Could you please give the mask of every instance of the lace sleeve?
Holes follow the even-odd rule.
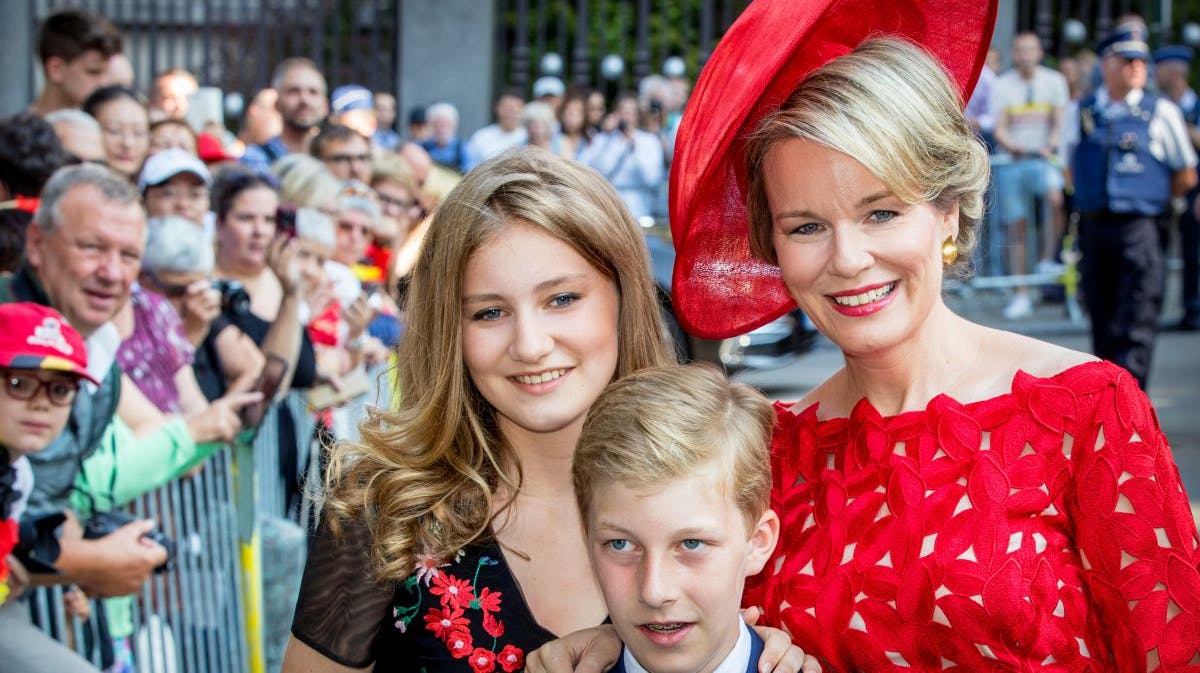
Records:
[[[293,636],[326,657],[342,665],[356,668],[367,666],[376,659],[374,645],[382,627],[389,622],[395,587],[374,582],[369,554],[371,539],[365,522],[355,522],[343,526],[340,543],[330,531],[325,516],[319,516],[320,523],[312,539],[292,627]]]
[[[1200,658],[1200,539],[1175,462],[1149,401],[1131,377],[1122,371],[1096,395],[1093,413],[1075,438],[1073,462],[1077,510],[1071,513],[1092,605],[1121,670],[1183,671]]]

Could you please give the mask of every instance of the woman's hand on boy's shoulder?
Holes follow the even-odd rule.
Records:
[[[782,630],[757,624],[763,611],[755,606],[742,611],[742,615],[747,624],[752,627],[764,643],[763,652],[759,658],[759,673],[821,673],[822,669],[818,661],[793,644],[790,635]]]
[[[574,632],[545,644],[527,656],[525,668],[526,673],[603,673],[611,668],[616,662],[621,652],[621,643],[612,625],[603,625]]]

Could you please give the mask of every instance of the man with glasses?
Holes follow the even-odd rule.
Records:
[[[364,183],[370,183],[372,156],[368,139],[348,127],[336,124],[327,124],[313,140],[311,152],[314,157],[322,161],[330,172],[338,179],[343,181],[352,180]]]

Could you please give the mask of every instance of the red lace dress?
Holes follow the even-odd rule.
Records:
[[[748,583],[745,604],[765,606],[767,623],[786,627],[798,645],[821,659],[826,671],[1145,671],[1200,671],[1200,543],[1178,472],[1149,401],[1126,371],[1107,363],[1087,363],[1045,379],[1017,373],[1010,394],[966,405],[940,395],[924,409],[884,418],[864,399],[847,418],[818,421],[815,405],[796,415],[780,404],[773,448],[773,506],[783,519],[780,543],[763,573]]]

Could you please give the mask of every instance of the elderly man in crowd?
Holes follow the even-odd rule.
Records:
[[[92,116],[78,109],[64,108],[47,114],[44,118],[53,128],[65,151],[79,161],[86,162],[103,163],[106,158],[100,125]]]
[[[100,166],[86,165],[64,168],[53,176],[42,193],[42,204],[28,233],[25,263],[14,276],[0,279],[0,302],[31,301],[56,308],[89,343],[89,371],[102,385],[82,388],[75,400],[66,430],[32,461],[36,486],[30,498],[27,520],[46,522],[39,528],[50,531],[58,525],[81,462],[95,450],[119,405],[121,371],[115,363],[116,336],[114,328],[103,329],[128,296],[142,254],[145,235],[145,217],[133,188],[121,177]],[[155,526],[152,521],[137,521],[97,540],[83,540],[64,525],[56,558],[39,558],[61,574],[60,581],[75,582],[95,595],[123,595],[138,590],[154,568],[166,559],[166,551],[160,546],[140,539]],[[39,660],[67,666],[66,670],[84,670],[57,643],[0,638],[0,660],[11,661],[6,648],[37,648]]]

